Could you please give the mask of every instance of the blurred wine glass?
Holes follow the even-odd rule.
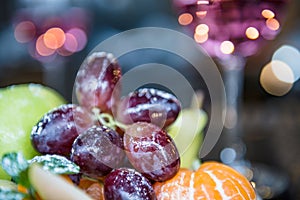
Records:
[[[288,0],[173,0],[174,6],[178,14],[178,21],[187,33],[194,37],[194,40],[202,46],[207,52],[221,67],[226,91],[227,109],[226,118],[224,126],[224,146],[220,152],[220,157],[221,161],[235,168],[246,176],[250,180],[256,180],[252,177],[254,173],[253,169],[257,170],[257,167],[253,168],[249,162],[245,159],[246,147],[242,140],[242,134],[243,132],[239,118],[239,110],[243,85],[243,77],[244,69],[247,57],[251,56],[259,52],[262,46],[269,40],[273,40],[281,30],[284,18],[287,10]]]

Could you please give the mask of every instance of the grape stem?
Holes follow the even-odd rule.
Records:
[[[97,120],[103,125],[111,128],[115,130],[116,130],[117,127],[122,128],[120,129],[125,130],[127,127],[128,126],[124,124],[115,120],[114,119],[112,115],[108,113],[101,113],[100,109],[98,108],[93,108],[92,111]]]

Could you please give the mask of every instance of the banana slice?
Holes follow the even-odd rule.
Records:
[[[60,199],[69,200],[93,200],[86,193],[68,182],[59,176],[43,170],[41,167],[36,164],[34,164],[30,167],[29,172],[29,178],[31,183],[40,196],[45,200],[56,200]]]

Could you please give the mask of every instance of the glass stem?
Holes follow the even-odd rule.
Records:
[[[225,122],[224,127],[224,134],[225,144],[224,148],[230,148],[231,152],[235,151],[235,156],[231,160],[233,161],[243,159],[245,152],[245,146],[242,140],[242,134],[241,119],[240,112],[242,100],[242,96],[244,77],[244,72],[245,60],[244,58],[232,56],[229,60],[223,60],[219,63],[223,66],[223,72],[224,82],[226,93],[227,109]]]

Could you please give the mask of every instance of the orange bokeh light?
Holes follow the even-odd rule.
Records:
[[[183,25],[187,25],[191,23],[193,20],[193,16],[189,13],[185,13],[181,14],[178,18],[178,20],[179,24]]]
[[[207,41],[208,39],[208,34],[207,33],[205,34],[200,35],[196,33],[194,35],[194,40],[198,43],[203,43]]]
[[[43,40],[44,38],[44,43],[49,49],[53,49],[55,50],[63,46],[66,38],[64,31],[60,28],[54,27],[56,28],[50,28],[49,31],[48,29],[44,35]]]
[[[271,18],[267,20],[266,23],[267,27],[271,30],[275,31],[279,29],[280,28],[280,24],[279,21],[274,18]]]
[[[197,11],[196,14],[197,17],[201,19],[205,18],[206,14],[207,16],[207,11]]]
[[[204,35],[208,33],[209,32],[209,28],[208,25],[204,24],[200,24],[196,27],[195,32],[199,35]]]
[[[258,30],[254,27],[248,27],[246,30],[245,35],[246,33],[247,38],[254,40],[258,38],[259,36],[260,35]]]
[[[275,13],[272,11],[268,9],[264,9],[261,14],[262,14],[263,17],[267,19],[274,18],[275,17]]]
[[[36,42],[36,50],[39,55],[44,56],[48,56],[52,55],[55,51],[55,50],[49,48],[45,45],[44,40],[44,34],[40,35]]]

